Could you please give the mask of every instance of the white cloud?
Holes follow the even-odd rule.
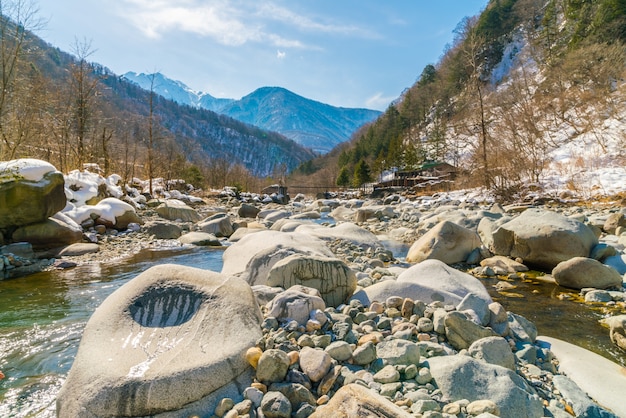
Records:
[[[365,103],[367,108],[376,109],[386,109],[391,102],[398,97],[390,96],[384,97],[382,92],[378,92],[374,94],[374,95],[367,99]]]
[[[277,58],[280,60],[284,59],[286,57],[286,53],[285,51],[277,50]]]
[[[362,36],[373,37],[371,33],[353,26],[322,23],[296,13],[267,1],[241,3],[237,1],[219,0],[125,0],[127,7],[120,9],[120,14],[148,37],[157,39],[169,32],[178,31],[191,33],[210,38],[223,45],[238,46],[248,43],[264,43],[282,48],[321,49],[318,47],[306,44],[302,41],[283,36],[268,29],[268,21],[278,21],[292,29],[331,33],[356,34]]]

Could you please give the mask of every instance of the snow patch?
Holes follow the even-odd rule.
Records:
[[[45,161],[34,159],[26,158],[2,162],[0,162],[0,183],[3,183],[23,179],[29,181],[37,182],[41,181],[46,174],[57,171],[53,165]]]

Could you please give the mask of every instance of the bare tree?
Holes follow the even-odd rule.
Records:
[[[94,111],[99,79],[94,76],[91,65],[87,60],[95,51],[92,49],[91,42],[86,40],[80,41],[76,39],[71,49],[77,60],[70,65],[70,78],[72,89],[73,113],[73,128],[76,139],[76,153],[78,168],[82,168],[87,158],[86,148],[87,136],[90,130]]]

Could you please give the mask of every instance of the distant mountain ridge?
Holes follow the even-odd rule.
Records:
[[[321,154],[325,154],[339,144],[348,141],[353,133],[361,126],[377,119],[381,112],[368,109],[336,107],[302,97],[282,87],[262,87],[238,100],[216,98],[207,93],[194,91],[180,81],[172,80],[160,73],[149,74],[128,72],[123,77],[149,91],[152,85],[154,92],[177,103],[211,110],[263,129],[277,132]]]

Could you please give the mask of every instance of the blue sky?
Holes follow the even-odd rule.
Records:
[[[383,110],[419,77],[425,65],[437,62],[445,47],[453,38],[453,30],[464,17],[479,14],[489,0],[160,0],[40,0],[38,16],[47,22],[37,34],[56,47],[69,52],[77,40],[90,42],[93,52],[89,59],[104,65],[116,73],[158,71],[170,78],[181,81],[194,90],[206,92],[214,96],[238,99],[262,86],[281,86],[305,97],[336,106],[369,108]]]

